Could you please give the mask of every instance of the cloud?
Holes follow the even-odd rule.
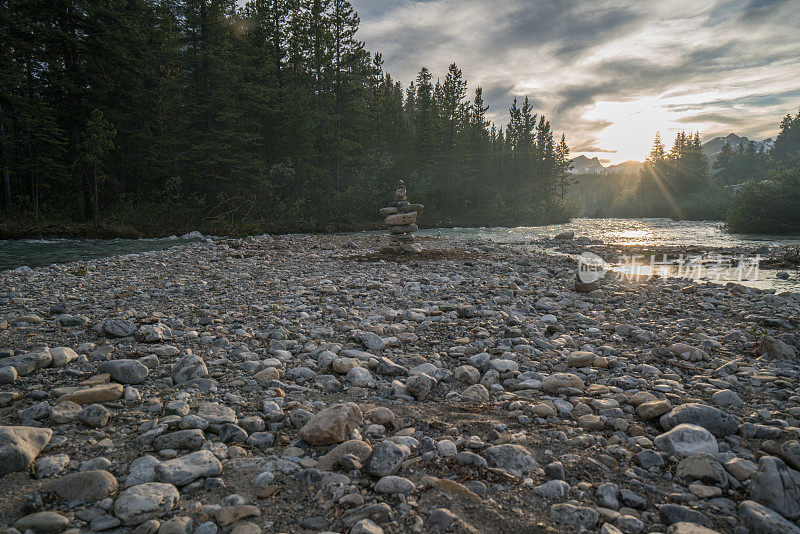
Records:
[[[655,130],[665,137],[679,129],[698,130],[705,136],[731,129],[752,139],[775,135],[780,118],[800,105],[800,53],[800,11],[793,0],[508,0],[499,3],[480,0],[440,0],[383,2],[379,0],[353,0],[362,20],[360,35],[370,50],[383,52],[386,69],[406,86],[423,64],[437,77],[443,77],[449,63],[457,62],[473,91],[479,84],[490,107],[488,117],[499,125],[506,124],[511,99],[529,94],[536,111],[547,115],[556,131],[564,131],[574,154],[615,154],[619,161],[644,157]]]

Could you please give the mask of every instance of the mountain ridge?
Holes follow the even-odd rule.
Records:
[[[635,160],[630,160],[614,165],[604,166],[597,157],[589,158],[581,154],[569,162],[573,165],[570,174],[631,174],[636,173],[641,169],[643,162]],[[710,167],[715,162],[718,154],[726,142],[736,151],[740,143],[746,147],[751,141],[749,138],[732,133],[726,136],[718,136],[702,144],[702,149],[708,159]],[[757,151],[762,148],[766,151],[770,151],[774,143],[773,138],[768,138],[761,141],[754,141]]]

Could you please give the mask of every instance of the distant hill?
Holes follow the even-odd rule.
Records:
[[[603,166],[598,157],[590,158],[582,155],[571,160],[572,166],[571,174],[608,174],[612,173],[625,174],[636,174],[642,166],[642,162],[631,160],[615,165],[611,165],[607,167]]]
[[[616,173],[625,175],[630,174],[635,174],[639,172],[643,165],[643,163],[639,161],[634,160],[630,160],[619,164],[606,167],[606,173]]]
[[[581,155],[571,160],[572,166],[571,172],[574,174],[600,174],[605,173],[605,168],[601,163],[597,157],[591,158]]]
[[[709,161],[709,165],[713,165],[717,156],[726,142],[736,151],[740,143],[746,146],[751,142],[749,138],[731,133],[727,136],[723,137],[717,137],[703,144],[702,148]],[[767,151],[771,149],[774,143],[773,139],[769,138],[761,141],[756,141],[756,151],[762,147]]]

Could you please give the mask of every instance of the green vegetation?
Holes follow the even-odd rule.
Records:
[[[625,196],[619,197],[612,209],[620,216],[635,217],[669,217],[675,219],[694,219],[698,220],[723,218],[728,195],[716,180],[709,173],[708,160],[703,152],[699,134],[690,135],[680,131],[676,136],[672,148],[668,153],[658,134],[640,172],[639,181],[635,189]]]
[[[757,233],[800,234],[800,112],[794,117],[788,114],[781,120],[780,131],[768,160],[763,166],[765,170],[756,178],[746,183],[734,197],[727,214],[726,222],[729,230],[738,233]]]
[[[357,36],[359,18],[347,0],[252,0],[244,5],[231,0],[1,0],[0,5],[0,194],[0,221],[8,234],[24,234],[27,226],[41,233],[54,226],[91,229],[130,228],[149,236],[197,230],[218,234],[363,228],[376,223],[378,209],[392,193],[396,179],[406,179],[412,199],[427,206],[420,222],[429,225],[533,224],[566,220],[574,210],[563,199],[570,151],[563,137],[555,139],[548,120],[535,112],[528,98],[512,104],[506,131],[488,122],[481,87],[467,99],[467,81],[454,63],[440,80],[423,67],[413,82],[404,87],[383,70],[381,55],[368,53]]]
[[[796,116],[787,115],[781,122],[779,134],[771,151],[756,148],[753,142],[733,148],[726,142],[710,169],[702,149],[699,134],[678,133],[672,148],[668,153],[658,135],[639,175],[618,173],[575,176],[577,182],[569,190],[568,199],[580,205],[584,216],[595,217],[663,217],[700,220],[725,219],[729,230],[738,233],[800,234],[800,111]]]

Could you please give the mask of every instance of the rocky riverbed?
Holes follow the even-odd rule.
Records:
[[[800,533],[800,387],[798,380],[800,297],[744,287],[661,279],[575,285],[575,265],[569,258],[532,254],[520,246],[422,238],[423,254],[407,257],[379,256],[380,236],[267,236],[197,243],[171,249],[0,274],[0,527],[4,531],[193,534],[280,532],[537,532]]]

